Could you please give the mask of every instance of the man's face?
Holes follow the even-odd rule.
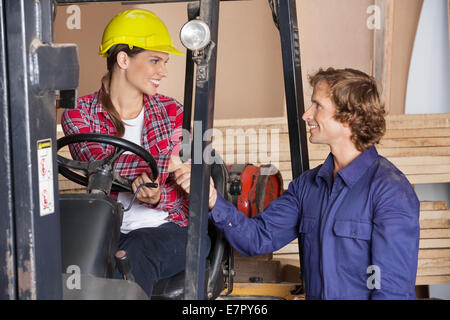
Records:
[[[325,81],[321,81],[315,86],[311,100],[312,104],[303,115],[302,118],[307,123],[310,128],[310,137],[309,139],[311,143],[323,144],[327,144],[331,146],[338,146],[341,142],[350,140],[351,131],[347,124],[342,123],[335,119],[336,108],[334,103],[331,99],[329,86]]]

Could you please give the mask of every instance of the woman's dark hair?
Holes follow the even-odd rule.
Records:
[[[374,78],[358,70],[350,69],[337,69],[329,68],[326,70],[320,69],[317,73],[309,77],[309,81],[312,87],[315,87],[319,82],[324,81],[329,85],[331,98],[336,107],[336,111],[335,118],[342,123],[349,122],[352,133],[351,138],[358,150],[362,152],[379,142],[386,130],[384,105],[380,100],[376,82]]]
[[[114,46],[109,50],[109,54],[107,58],[107,68],[108,72],[103,76],[102,81],[102,85],[100,95],[100,99],[104,109],[107,111],[116,129],[117,133],[117,137],[123,137],[125,130],[125,126],[113,104],[110,97],[109,91],[112,74],[115,65],[117,61],[117,55],[122,51],[126,53],[130,58],[146,50],[138,47],[133,47],[131,50],[127,44],[119,44]]]

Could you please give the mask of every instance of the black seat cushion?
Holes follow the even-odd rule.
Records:
[[[62,254],[62,262],[63,272],[65,272],[69,266],[74,265],[79,266],[81,274],[87,274],[99,277],[111,278],[113,274],[114,263],[114,254],[117,249],[120,232],[120,227],[122,220],[122,210],[119,203],[102,194],[62,194],[60,197],[61,226]]]

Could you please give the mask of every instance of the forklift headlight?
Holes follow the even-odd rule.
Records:
[[[206,47],[210,42],[210,31],[208,25],[204,21],[200,20],[191,20],[184,25],[181,30],[180,34],[180,38],[183,44],[187,49],[192,50],[200,50]]]

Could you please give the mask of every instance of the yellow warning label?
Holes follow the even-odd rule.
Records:
[[[40,150],[46,148],[51,148],[51,140],[44,140],[42,141],[38,141],[38,150]]]

